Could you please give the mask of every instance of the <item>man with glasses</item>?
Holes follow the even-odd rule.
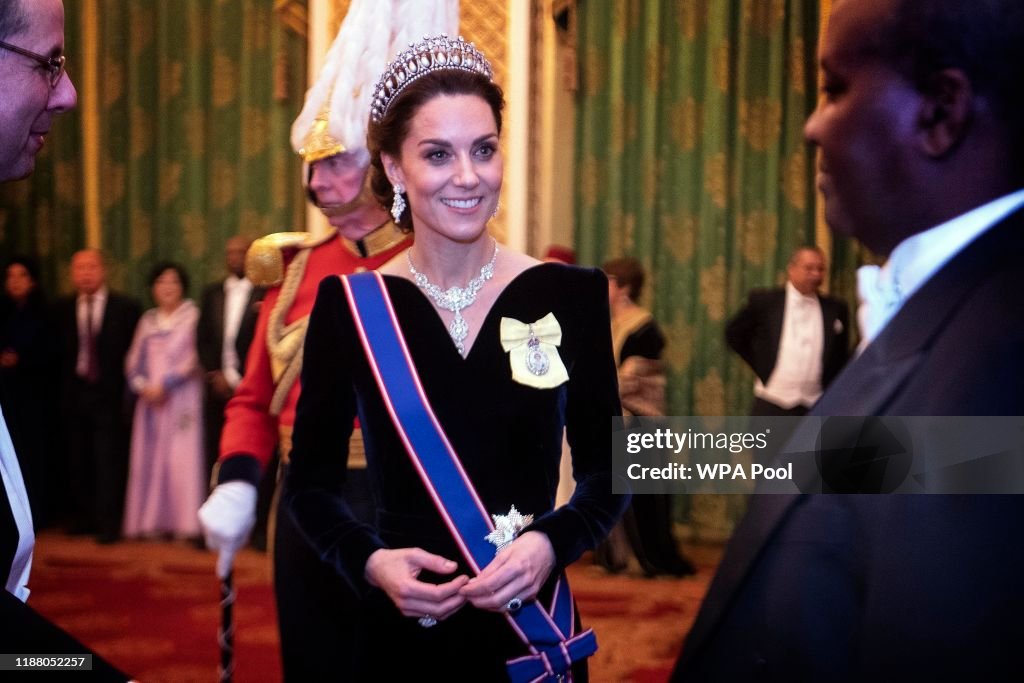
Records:
[[[70,78],[64,72],[64,12],[61,0],[0,0],[0,162],[0,183],[24,178],[34,170],[35,156],[41,148],[54,116],[75,107],[77,95]],[[0,414],[0,577],[5,589],[0,591],[0,666],[13,666],[15,656],[91,655],[92,680],[125,681],[127,677],[26,605],[34,539],[30,509],[22,477],[4,419]]]
[[[0,92],[3,96],[0,100],[0,182],[24,178],[34,170],[35,156],[42,147],[55,115],[71,109],[76,105],[77,95],[70,78],[64,74],[63,5],[60,0],[3,0],[0,4]]]

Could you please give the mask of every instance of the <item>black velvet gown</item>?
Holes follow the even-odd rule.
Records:
[[[531,529],[547,533],[556,554],[556,568],[540,596],[549,596],[557,573],[601,540],[620,517],[629,497],[612,494],[610,418],[620,412],[611,342],[606,280],[602,272],[546,263],[529,269],[510,282],[495,302],[466,358],[460,357],[439,315],[415,284],[401,277],[383,277],[426,394],[489,514],[506,514],[513,505],[522,513],[536,516]],[[505,660],[528,653],[503,616],[468,606],[429,630],[419,626],[416,619],[403,616],[384,593],[365,582],[364,567],[370,554],[380,548],[419,547],[460,563],[458,572],[448,577],[420,576],[438,582],[469,572],[396,433],[368,365],[339,278],[322,281],[306,337],[301,396],[297,409],[286,504],[309,542],[363,598],[363,661],[345,664],[353,680],[423,680],[441,676],[458,680],[505,680]],[[513,381],[508,353],[500,345],[499,329],[502,316],[530,324],[553,312],[563,333],[558,353],[568,372],[568,381],[552,389],[539,389]],[[355,415],[362,425],[371,484],[378,508],[377,528],[356,521],[339,492],[346,474],[347,443]],[[576,491],[569,504],[552,512],[558,480],[563,425],[572,449]],[[585,668],[579,666],[577,680],[585,679]]]

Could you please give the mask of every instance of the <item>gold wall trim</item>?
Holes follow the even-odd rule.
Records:
[[[831,254],[832,244],[832,236],[825,219],[824,206],[824,199],[815,182],[815,242],[827,254]],[[818,41],[819,47],[824,41],[832,4],[831,0],[820,0],[820,21]],[[819,94],[822,80],[822,74],[819,66],[818,74]],[[815,170],[816,168],[820,150],[816,150],[815,159]]]
[[[83,62],[81,69],[80,88],[80,103],[83,147],[82,169],[84,201],[85,246],[89,248],[102,248],[102,218],[100,198],[100,171],[101,129],[99,117],[99,104],[101,100],[99,92],[99,19],[98,0],[84,0],[80,16],[81,24]]]

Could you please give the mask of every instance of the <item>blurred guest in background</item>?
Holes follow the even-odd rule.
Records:
[[[571,248],[563,245],[552,244],[548,248],[543,259],[546,262],[550,262],[563,263],[569,265],[576,265],[575,251]]]
[[[228,239],[225,246],[225,262],[228,273],[225,278],[206,287],[203,292],[197,332],[197,345],[200,362],[206,378],[205,409],[205,449],[208,475],[217,459],[225,406],[241,380],[249,347],[252,343],[259,306],[265,291],[255,286],[245,276],[245,257],[252,240],[238,234]]]
[[[149,282],[156,307],[147,311],[141,318],[126,360],[126,373],[131,389],[138,395],[132,431],[130,472],[124,519],[124,535],[130,537],[170,534],[178,538],[199,538],[197,513],[205,492],[202,450],[202,377],[196,349],[196,329],[199,313],[194,303],[185,298],[189,277],[180,265],[164,261],[153,268]]]
[[[37,261],[20,255],[11,259],[5,269],[4,294],[0,302],[0,399],[31,502],[34,524],[37,529],[44,526],[49,516],[49,464],[47,410],[55,389],[56,376],[53,372],[55,351],[55,338],[49,322],[44,294],[39,284],[39,273]]]
[[[633,257],[623,257],[607,261],[603,267],[608,279],[613,351],[618,369],[618,383],[623,415],[650,416],[664,415],[666,402],[666,379],[661,359],[665,344],[665,340],[651,313],[637,303],[644,285],[645,273],[641,263]],[[673,532],[672,496],[668,494],[638,494],[633,497],[631,506],[607,541],[601,545],[595,555],[597,562],[609,571],[620,572],[628,566],[631,551],[646,576],[664,575],[687,576],[696,572],[691,562],[680,554]]]
[[[209,480],[219,454],[219,446],[224,425],[226,405],[241,381],[248,352],[254,338],[257,318],[267,289],[255,286],[245,273],[246,255],[252,240],[239,234],[228,239],[225,245],[225,263],[228,273],[224,279],[207,286],[203,291],[197,334],[197,344],[200,362],[205,373],[204,416],[205,476]],[[265,551],[267,543],[267,525],[277,480],[278,454],[276,449],[261,478],[257,503],[257,518],[251,540],[252,546]]]
[[[849,356],[849,310],[845,301],[819,293],[826,271],[824,253],[816,246],[803,246],[794,252],[787,266],[787,282],[783,288],[751,290],[746,306],[727,323],[726,339],[729,346],[744,359],[757,375],[751,414],[755,416],[803,416],[843,367]]]
[[[71,261],[71,279],[77,294],[59,301],[56,310],[56,323],[61,345],[60,358],[63,412],[69,462],[69,478],[65,484],[70,506],[71,532],[95,534],[100,542],[111,543],[119,538],[124,501],[124,490],[127,471],[130,428],[130,405],[126,400],[124,361],[140,315],[138,301],[108,289],[106,264],[100,250],[86,249],[75,253]]]

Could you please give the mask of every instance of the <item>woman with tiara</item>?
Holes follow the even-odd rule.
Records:
[[[497,208],[503,173],[500,143],[503,97],[485,57],[470,43],[440,35],[415,44],[389,64],[374,93],[368,136],[373,192],[402,228],[415,233],[414,245],[376,272],[323,280],[308,328],[286,503],[309,543],[363,599],[367,647],[352,680],[443,676],[456,680],[586,680],[586,659],[596,648],[595,634],[582,628],[562,570],[605,537],[628,503],[625,485],[611,471],[611,417],[619,413],[605,276],[599,271],[543,262],[499,246],[486,229]],[[356,520],[341,494],[352,417],[359,416],[378,514],[375,528]],[[553,510],[564,427],[572,453],[575,493],[567,505]]]

